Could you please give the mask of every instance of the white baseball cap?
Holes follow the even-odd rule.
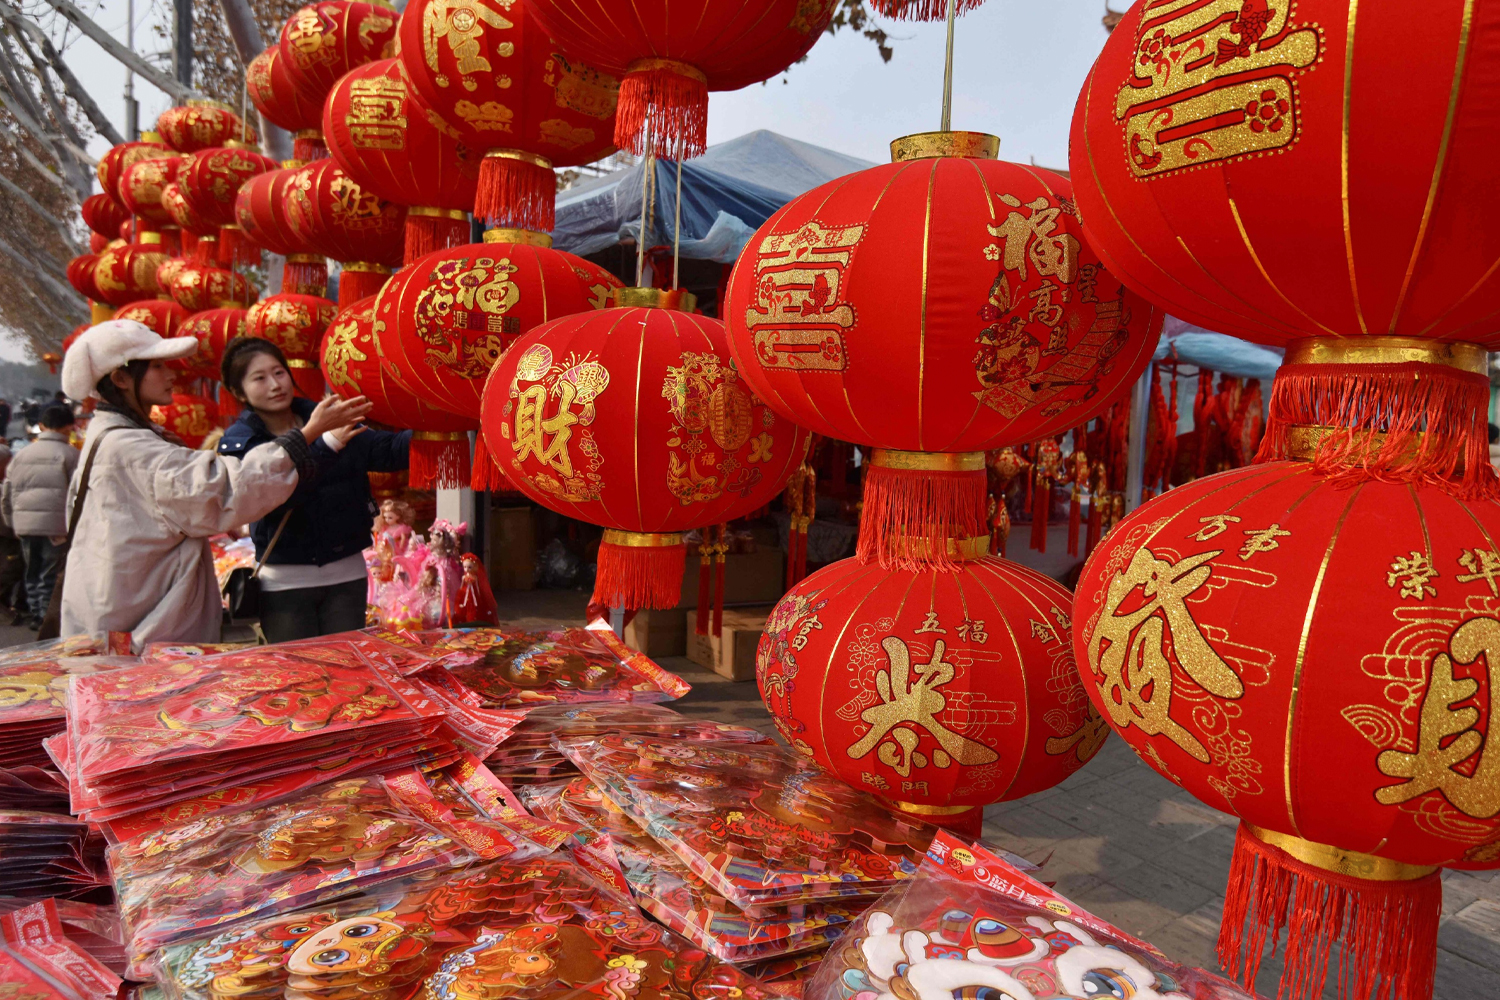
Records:
[[[133,360],[166,360],[186,358],[195,354],[199,345],[195,337],[163,338],[139,321],[115,319],[98,324],[85,331],[67,350],[63,363],[61,381],[63,391],[70,398],[80,402],[91,397],[98,397],[96,387],[99,380]]]

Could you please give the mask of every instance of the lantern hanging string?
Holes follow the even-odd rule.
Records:
[[[940,130],[946,132],[951,130],[951,117],[955,32],[956,0],[947,0],[946,25],[946,46],[942,113]]]
[[[642,209],[638,239],[636,287],[643,286],[648,223],[649,219],[649,196],[654,170],[654,142],[649,139],[643,160]]]
[[[679,152],[676,165],[675,217],[673,239],[673,282],[672,286],[674,290],[680,287],[680,265],[679,252],[680,248],[681,204],[683,165],[683,159]]]

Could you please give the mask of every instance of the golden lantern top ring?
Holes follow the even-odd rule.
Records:
[[[530,230],[515,228],[494,228],[483,231],[483,243],[505,243],[547,248],[552,246],[553,240],[550,234]]]
[[[460,209],[451,209],[432,206],[408,206],[408,216],[431,217],[449,219],[459,221],[466,220],[469,214]]]
[[[650,57],[633,60],[626,68],[626,73],[645,72],[656,70],[665,70],[697,81],[706,85],[707,78],[705,73],[693,65],[672,59],[656,57]]]
[[[985,452],[923,452],[876,448],[870,453],[869,462],[871,466],[906,471],[955,472],[970,472],[983,470],[985,466]]]
[[[1247,824],[1249,832],[1264,843],[1283,851],[1298,861],[1316,868],[1371,881],[1408,881],[1423,878],[1438,870],[1435,866],[1412,865],[1318,843]]]
[[[320,264],[325,263],[325,258],[321,255],[309,253],[288,254],[285,259],[288,263],[307,264]]]
[[[960,562],[970,562],[990,556],[990,535],[982,535],[966,538],[946,538],[946,556]],[[890,551],[895,557],[925,560],[930,558],[934,546],[929,538],[909,536],[893,536],[889,538]]]
[[[940,131],[907,135],[894,140],[890,143],[892,163],[931,158],[947,158],[998,159],[1001,141],[999,137],[985,133],[965,131]]]
[[[1286,347],[1284,365],[1423,363],[1453,368],[1480,375],[1487,374],[1487,350],[1482,346],[1465,342],[1441,342],[1419,338],[1387,336],[1362,336],[1342,338],[1323,337],[1294,340]]]
[[[552,161],[542,156],[521,150],[513,149],[491,149],[485,153],[485,158],[508,159],[516,160],[527,163],[546,170],[551,170],[553,166]]]
[[[199,107],[212,108],[232,113],[235,113],[233,108],[224,102],[207,98],[192,98],[185,101],[185,106],[190,107]]]
[[[663,548],[684,545],[683,535],[679,533],[642,533],[611,529],[606,529],[603,534],[602,543],[633,548]]]
[[[352,261],[343,263],[342,268],[345,271],[370,273],[388,275],[392,273],[392,268],[376,262]]]
[[[687,312],[691,312],[696,308],[697,300],[694,294],[683,289],[666,290],[654,288],[627,287],[617,289],[613,291],[614,304],[619,307],[658,308]]]

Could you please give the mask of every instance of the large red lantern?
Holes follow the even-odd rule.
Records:
[[[599,553],[595,601],[613,607],[669,609],[678,603],[685,550],[680,533],[742,517],[773,499],[804,458],[809,434],[779,416],[758,399],[735,367],[721,322],[688,312],[643,305],[616,307],[566,316],[537,327],[510,346],[493,370],[485,387],[482,420],[487,448],[515,487],[549,509],[607,528]],[[662,303],[678,295],[648,288],[617,293],[625,302]]]
[[[66,269],[66,277],[72,287],[87,299],[94,301],[101,301],[101,294],[94,281],[94,271],[100,258],[98,254],[90,253],[73,257],[69,262]]]
[[[1443,0],[1424,5],[1417,21],[1399,7],[1324,0],[1244,6],[1239,0],[1186,5],[1136,4],[1113,32],[1084,86],[1075,114],[1071,145],[1072,175],[1091,243],[1117,276],[1182,319],[1269,345],[1309,336],[1398,335],[1499,345],[1492,301],[1500,290],[1500,206],[1492,196],[1494,151],[1491,113],[1473,96],[1493,90],[1500,68],[1483,54],[1500,40],[1500,23],[1472,16],[1472,2]]]
[[[189,317],[189,311],[175,301],[158,298],[152,298],[128,303],[118,308],[113,318],[121,320],[132,320],[146,326],[163,338],[170,338],[180,336],[179,330]]]
[[[286,256],[283,274],[283,291],[291,293],[322,296],[327,290],[327,265],[323,257],[315,252],[292,228],[286,212],[290,194],[288,187],[297,172],[294,166],[256,175],[243,183],[236,197],[235,218],[247,239],[268,251]]]
[[[188,447],[194,449],[200,448],[207,437],[217,426],[219,416],[214,402],[206,396],[173,392],[172,403],[166,406],[153,406],[149,415],[152,421],[180,439]]]
[[[1013,562],[986,556],[988,537],[959,541],[962,556],[958,572],[888,570],[852,559],[836,562],[806,578],[783,597],[767,622],[757,655],[757,676],[762,696],[783,737],[795,748],[847,782],[937,822],[978,826],[978,807],[1042,791],[1065,779],[1095,755],[1110,730],[1089,701],[1075,667],[1071,638],[1072,594],[1050,578]]]
[[[683,158],[701,155],[705,148],[709,90],[736,90],[771,78],[804,56],[826,29],[839,3],[835,0],[768,0],[750,5],[739,0],[690,0],[686,3],[617,4],[608,0],[530,0],[529,9],[566,55],[621,78],[615,144],[641,155],[654,145],[657,154]]]
[[[100,255],[94,269],[94,283],[102,300],[113,306],[117,306],[158,295],[160,291],[156,276],[157,268],[169,258],[160,244],[160,233],[143,233],[141,243],[127,244],[107,249]]]
[[[288,362],[294,380],[302,393],[311,399],[321,399],[325,392],[324,378],[318,366],[322,336],[339,309],[334,303],[322,297],[292,293],[284,293],[271,296],[250,306],[245,317],[246,336],[265,338],[281,349]]]
[[[316,148],[298,152],[298,159],[307,161],[328,156],[321,134],[321,108],[335,81],[350,70],[365,63],[392,55],[386,50],[394,43],[399,16],[388,4],[359,2],[355,0],[321,0],[301,7],[284,24],[278,44],[280,63],[300,100],[312,105],[312,122],[306,128],[316,131]]]
[[[473,212],[494,227],[547,231],[553,229],[556,183],[552,167],[589,163],[613,151],[618,80],[564,57],[529,14],[536,0],[416,0],[402,19],[400,60],[421,105],[433,112],[430,122],[473,150],[485,150]]]
[[[997,160],[994,136],[951,132],[909,136],[892,143],[894,162],[838,179],[792,200],[753,235],[731,278],[726,315],[735,356],[749,385],[780,413],[821,434],[878,448],[868,469],[860,556],[914,568],[916,560],[894,554],[889,539],[926,532],[935,541],[983,534],[986,496],[983,451],[1064,433],[1102,412],[1141,375],[1154,349],[1163,316],[1109,274],[1084,242],[1066,179],[1044,170]]]
[[[299,168],[287,184],[286,218],[294,234],[318,254],[344,263],[339,282],[339,299],[341,306],[376,293],[390,276],[392,268],[402,265],[406,207],[383,199],[354,180],[331,159],[323,158]]]
[[[398,59],[371,62],[348,73],[335,84],[324,105],[323,132],[331,157],[364,188],[390,201],[407,206],[405,260],[413,261],[432,252],[467,243],[469,235],[467,212],[474,206],[481,153],[470,148],[427,119],[428,112],[416,102]]]
[[[294,158],[299,164],[325,155],[320,130],[321,100],[315,97],[303,97],[296,89],[277,46],[273,45],[254,58],[246,69],[246,86],[250,100],[259,112],[275,125],[292,133],[294,138]]]
[[[105,193],[97,193],[86,198],[81,205],[81,214],[85,224],[96,234],[111,240],[118,238],[121,226],[129,221],[129,213],[117,200],[116,196]]]
[[[178,184],[184,198],[202,219],[218,228],[219,249],[218,262],[226,267],[232,264],[248,265],[259,263],[259,249],[247,240],[235,217],[235,202],[240,189],[251,177],[277,169],[276,161],[242,145],[201,150],[193,155],[179,170]]]
[[[220,147],[230,140],[254,144],[257,140],[254,134],[230,108],[217,102],[205,100],[191,100],[185,105],[168,109],[158,117],[156,130],[168,146],[182,153],[192,153],[212,147]]]
[[[175,158],[178,154],[163,143],[155,133],[144,133],[142,141],[121,143],[112,147],[101,156],[96,167],[96,174],[104,194],[128,212],[128,208],[121,199],[119,188],[122,177],[129,167],[143,160],[160,157]]]
[[[257,297],[257,290],[244,274],[206,264],[187,263],[176,271],[166,286],[166,290],[176,302],[192,312],[230,307],[245,307]]]

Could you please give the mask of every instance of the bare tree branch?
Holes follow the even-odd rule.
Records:
[[[51,268],[45,269],[37,266],[37,262],[14,249],[4,238],[0,236],[0,251],[11,257],[18,267],[32,276],[57,299],[73,308],[86,309],[87,304],[70,285],[66,283],[66,279],[59,280],[50,273]]]
[[[42,162],[21,143],[17,143],[15,147],[23,159],[48,181],[67,194],[71,198],[77,194],[65,179],[59,176],[57,172]],[[4,101],[4,95],[0,93],[0,101]],[[7,110],[11,110],[7,102]]]
[[[4,3],[0,3],[0,17],[14,28],[26,32],[40,48],[48,64],[61,80],[66,95],[77,103],[99,134],[114,146],[125,141],[108,118],[68,67],[46,33],[19,12]]]
[[[96,43],[109,55],[139,74],[149,82],[176,100],[202,99],[203,95],[196,89],[182,85],[170,74],[161,71],[123,45],[68,0],[45,0],[49,5]]]
[[[65,244],[76,253],[83,253],[72,233],[64,222],[48,211],[27,192],[1,173],[0,175],[0,185],[13,194],[32,212],[55,229],[61,236]]]
[[[87,144],[74,126],[57,94],[44,64],[25,38],[19,31],[12,27],[11,33],[15,41],[26,54],[32,65],[48,107],[60,131],[67,139],[80,148]],[[7,44],[7,55],[19,66],[19,61],[10,53]]]

